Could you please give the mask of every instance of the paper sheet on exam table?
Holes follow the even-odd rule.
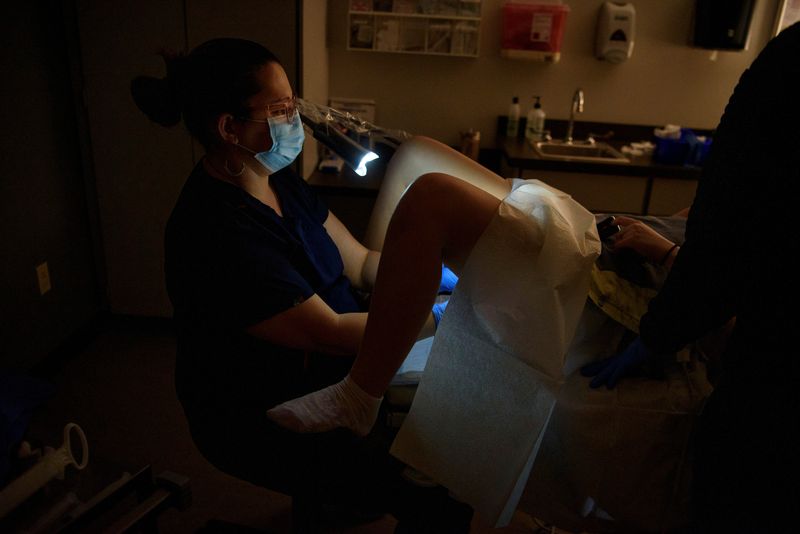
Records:
[[[600,250],[593,216],[566,194],[533,180],[515,181],[512,193],[506,198],[470,256],[433,341],[431,353],[410,411],[392,447],[392,454],[441,483],[472,507],[486,520],[499,526],[507,523],[515,509],[548,422],[562,376],[565,355],[586,299],[589,271]]]
[[[425,369],[434,338],[431,336],[420,340],[415,343],[406,358],[397,371],[391,382],[391,386],[414,385],[418,384]]]

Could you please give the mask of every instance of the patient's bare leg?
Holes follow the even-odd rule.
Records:
[[[510,181],[504,179],[480,164],[440,142],[423,136],[416,136],[401,145],[391,159],[385,173],[368,225],[364,243],[369,249],[382,251],[389,222],[400,199],[411,184],[419,177],[429,173],[439,173],[451,175],[474,185],[499,199],[505,198],[510,193]]]
[[[421,176],[402,198],[390,222],[380,263],[364,337],[358,356],[348,377],[340,383],[280,405],[268,412],[269,417],[282,425],[299,432],[320,432],[343,426],[365,436],[373,426],[382,395],[416,339],[430,312],[439,282],[442,260],[458,274],[465,263],[473,247],[497,211],[499,199],[459,179],[446,174],[432,173]]]

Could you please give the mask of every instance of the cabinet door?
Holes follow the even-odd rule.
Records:
[[[698,182],[695,180],[687,180],[655,178],[653,182],[653,187],[649,207],[648,214],[655,215],[668,215],[673,214],[686,207],[690,207],[694,199]]]
[[[549,171],[524,170],[523,179],[538,179],[570,195],[587,209],[592,212],[615,213],[641,213],[646,185],[646,179],[642,177],[603,175]]]
[[[189,137],[181,125],[168,129],[150,122],[135,106],[129,88],[131,80],[138,75],[164,76],[164,65],[157,52],[162,46],[183,51],[185,41],[182,2],[178,0],[129,0],[119,1],[86,0],[77,2],[77,10],[84,81],[84,94],[90,132],[108,283],[107,291],[112,313],[166,316],[171,312],[163,280],[163,238],[165,224],[180,189],[192,167],[192,155]]]

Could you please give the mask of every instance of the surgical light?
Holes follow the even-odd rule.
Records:
[[[353,169],[358,176],[365,176],[367,172],[366,164],[380,157],[374,152],[364,147],[342,132],[337,126],[336,121],[325,116],[313,113],[304,108],[302,101],[298,100],[301,119],[306,126],[310,129],[314,138],[318,140],[340,157]]]
[[[377,154],[370,150],[365,148],[340,131],[334,126],[323,123],[313,128],[313,137],[321,142],[341,158],[360,176],[365,176],[367,173],[367,163],[378,158]]]

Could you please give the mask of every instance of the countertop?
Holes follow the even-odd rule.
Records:
[[[524,139],[515,139],[499,136],[496,140],[496,146],[503,154],[505,160],[509,166],[518,169],[521,176],[522,170],[529,169],[595,174],[667,178],[694,180],[700,179],[701,168],[679,165],[667,165],[655,163],[649,158],[629,163],[616,163],[576,161],[544,158],[539,155],[528,141]],[[618,150],[626,143],[616,142],[608,143]]]

